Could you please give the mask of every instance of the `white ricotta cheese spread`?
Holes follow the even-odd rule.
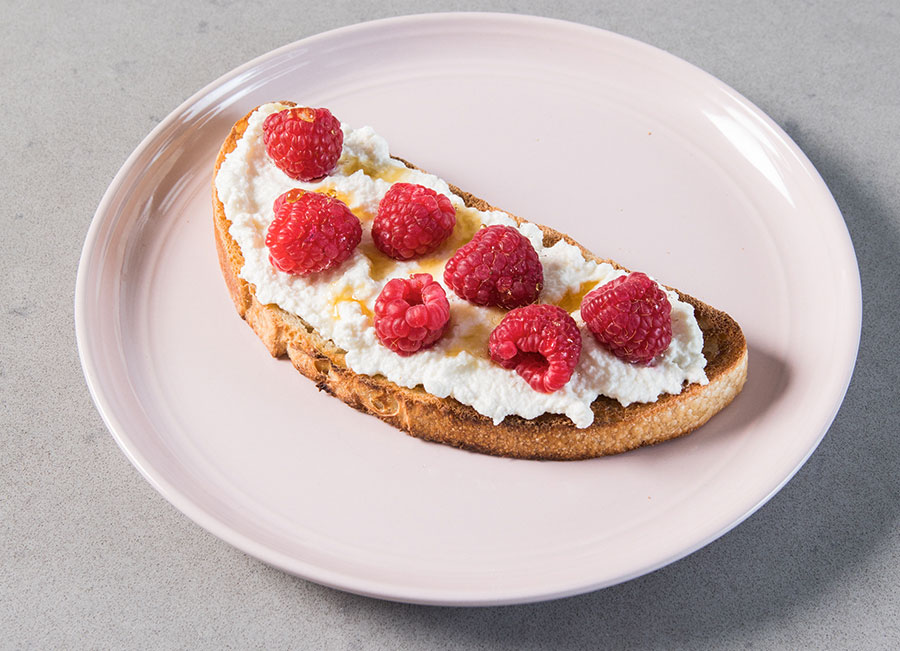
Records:
[[[588,291],[625,273],[607,264],[585,260],[579,249],[563,241],[544,248],[542,231],[532,223],[519,226],[510,216],[500,211],[484,212],[466,207],[462,199],[451,192],[446,182],[436,176],[410,169],[390,157],[387,142],[368,126],[353,130],[344,124],[343,153],[333,174],[310,184],[288,178],[266,155],[261,128],[267,115],[286,107],[275,103],[262,106],[250,116],[246,132],[220,167],[215,186],[231,224],[230,233],[240,247],[245,261],[240,276],[254,286],[257,299],[298,315],[346,352],[346,365],[358,374],[381,375],[394,383],[411,388],[420,385],[435,397],[452,397],[498,423],[512,413],[530,420],[544,413],[566,414],[578,428],[588,427],[594,418],[590,405],[600,394],[617,400],[624,406],[634,402],[653,402],[663,393],[678,394],[689,383],[707,384],[702,334],[690,306],[669,290],[673,335],[669,348],[649,367],[621,361],[597,343],[579,315],[580,298]],[[375,300],[388,279],[426,271],[443,285],[443,264],[456,248],[468,241],[479,226],[494,224],[513,225],[532,242],[543,266],[545,284],[538,301],[557,304],[570,311],[582,333],[583,353],[570,381],[559,391],[547,395],[534,390],[515,371],[503,369],[487,357],[487,337],[504,313],[500,310],[471,305],[445,286],[451,312],[449,329],[435,346],[405,358],[378,343],[372,319]],[[278,271],[269,263],[264,234],[273,218],[273,201],[294,187],[331,193],[344,201],[363,223],[363,241],[350,258],[336,269],[308,276],[295,276]],[[451,238],[433,256],[406,262],[391,261],[373,246],[370,226],[379,202],[394,181],[422,184],[448,196],[457,210],[457,226]]]

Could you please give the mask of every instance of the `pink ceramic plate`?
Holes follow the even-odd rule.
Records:
[[[77,279],[77,336],[86,378],[102,416],[129,459],[169,501],[209,531],[259,559],[316,582],[381,598],[438,604],[493,604],[531,601],[578,593],[625,581],[685,556],[734,527],[775,493],[811,454],[832,421],[849,381],[860,334],[860,289],[855,256],[839,211],[815,169],[782,130],[739,94],[707,74],[660,50],[599,29],[538,18],[484,14],[444,14],[391,19],[336,30],[278,49],[221,78],[189,99],[154,129],[123,166],[103,198],[87,237]],[[569,233],[597,253],[655,276],[731,313],[744,327],[750,346],[750,381],[733,405],[690,437],[620,456],[573,463],[542,463],[489,457],[415,440],[320,393],[286,362],[271,359],[250,329],[236,316],[218,270],[211,229],[210,177],[215,155],[233,123],[256,105],[276,98],[327,106],[349,125],[372,124],[388,138],[394,152],[514,213]]]

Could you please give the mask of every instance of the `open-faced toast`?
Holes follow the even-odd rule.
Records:
[[[229,231],[231,223],[216,189],[215,178],[227,155],[233,151],[247,128],[252,111],[233,126],[217,157],[213,185],[215,240],[220,264],[229,292],[240,316],[247,321],[274,357],[287,355],[295,367],[325,392],[416,437],[489,454],[531,459],[570,460],[613,454],[678,437],[697,428],[732,401],[742,388],[747,375],[747,348],[740,326],[730,316],[678,291],[679,299],[691,305],[702,334],[707,384],[691,383],[676,394],[663,393],[653,402],[635,402],[623,407],[616,399],[600,396],[590,404],[594,421],[586,427],[576,427],[567,416],[551,412],[529,419],[511,414],[498,423],[451,397],[443,398],[427,393],[421,386],[407,389],[381,376],[360,374],[347,367],[345,352],[301,318],[273,304],[264,304],[257,300],[254,286],[240,276],[245,261],[240,247]],[[599,259],[568,237],[546,226],[540,226],[546,247],[562,239],[579,248],[586,259],[621,267],[612,261]],[[471,208],[484,211],[498,210],[487,202],[451,185],[449,189]],[[409,169],[416,169],[412,164],[402,161]],[[518,224],[524,221],[510,214]]]

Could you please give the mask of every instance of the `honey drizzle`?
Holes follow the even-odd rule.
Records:
[[[485,319],[478,321],[464,332],[459,334],[455,329],[451,331],[447,345],[447,355],[453,357],[465,352],[475,357],[489,359],[489,339],[491,332],[508,312],[500,308],[471,306],[471,308],[479,311]],[[451,323],[454,318],[451,314]]]
[[[381,281],[396,269],[397,265],[397,261],[393,260],[377,249],[373,242],[369,241],[364,241],[359,244],[358,249],[370,261],[370,269],[369,274],[372,279],[376,281]]]
[[[438,279],[442,277],[444,267],[448,259],[436,256],[432,257],[422,258],[416,261],[417,263],[416,269],[410,273],[429,273],[434,279]]]
[[[348,161],[341,165],[340,170],[342,175],[349,176],[356,172],[361,170],[364,174],[374,179],[380,179],[390,183],[394,183],[402,180],[407,176],[409,169],[402,166],[392,166],[378,167],[369,162],[357,158]]]
[[[374,314],[363,301],[354,297],[351,288],[347,288],[335,297],[333,303],[333,318],[338,319],[339,317],[339,307],[342,303],[349,302],[353,302],[358,304],[363,314],[372,321],[374,317]]]
[[[337,191],[332,185],[323,185],[317,192],[324,194],[339,200],[345,204],[351,211],[362,223],[371,222],[374,218],[373,214],[359,206],[353,208],[353,199],[350,195]]]
[[[440,247],[439,251],[449,250],[448,257],[459,248],[471,241],[475,234],[482,227],[482,222],[478,214],[476,209],[464,206],[456,208],[456,224],[453,231],[447,241]]]
[[[584,281],[577,289],[569,289],[555,304],[565,310],[566,312],[571,313],[579,309],[584,296],[597,286],[598,281],[594,280]]]

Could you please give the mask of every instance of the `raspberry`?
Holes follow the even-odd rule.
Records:
[[[373,241],[379,250],[394,259],[405,260],[432,252],[452,234],[456,222],[455,210],[447,197],[421,185],[405,183],[395,183],[381,200],[372,228]]]
[[[412,274],[408,279],[396,278],[387,282],[376,300],[374,312],[374,324],[377,337],[383,345],[402,356],[408,356],[435,343],[443,334],[449,319],[449,304],[443,287],[435,281],[429,273]]]
[[[671,308],[666,293],[645,274],[637,272],[615,279],[588,293],[581,303],[581,315],[594,337],[617,357],[632,363],[650,364],[654,358],[668,347],[672,339]]]
[[[480,229],[470,242],[459,249],[447,262],[444,273],[445,283],[460,297],[476,305],[497,306],[508,309],[526,305],[536,300],[543,286],[543,269],[536,252],[530,242],[516,229],[509,226],[495,225]]]
[[[514,309],[507,314],[492,332],[489,339],[490,357],[504,368],[513,369],[536,391],[550,393],[561,389],[570,379],[579,359],[582,347],[581,335],[575,320],[564,310],[554,305],[538,304]]]
[[[310,181],[323,177],[332,171],[341,154],[343,138],[340,122],[326,108],[317,108],[295,107],[273,113],[267,117],[263,124],[263,138],[267,152],[278,168],[295,180]]]
[[[359,220],[344,203],[327,195],[293,189],[278,197],[274,203],[275,218],[268,228],[265,242],[269,250],[269,260],[275,268],[287,273],[300,275],[323,271],[338,265],[350,257],[361,238],[361,226]]]

